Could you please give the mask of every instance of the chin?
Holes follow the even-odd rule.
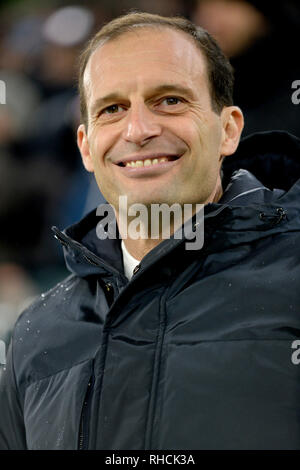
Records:
[[[133,197],[130,194],[128,197],[128,206],[135,204],[142,204],[146,206],[148,206],[152,204],[156,204],[169,203],[167,199],[161,195],[161,196],[157,194],[152,194],[148,196],[144,194],[139,196]]]

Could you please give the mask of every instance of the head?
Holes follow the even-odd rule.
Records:
[[[204,30],[181,18],[169,18],[143,13],[132,13],[108,23],[91,40],[81,57],[79,80],[82,122],[78,130],[78,143],[86,170],[94,172],[102,194],[116,208],[119,195],[127,195],[130,203],[204,203],[217,201],[222,193],[220,173],[223,157],[233,154],[238,144],[243,125],[242,112],[232,103],[233,73],[230,64],[212,37]]]

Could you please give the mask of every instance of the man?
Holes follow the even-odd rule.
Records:
[[[107,24],[92,40],[81,58],[80,85],[83,121],[78,130],[78,143],[86,169],[93,172],[103,195],[113,208],[118,225],[117,236],[98,237],[100,216],[95,211],[65,232],[54,231],[64,247],[70,276],[36,301],[16,323],[1,386],[0,417],[0,448],[24,449],[300,449],[299,375],[296,354],[300,323],[298,311],[300,300],[298,281],[300,276],[299,255],[299,140],[281,132],[248,137],[235,155],[243,125],[242,111],[232,103],[232,70],[212,37],[185,20],[133,13]],[[133,219],[132,213],[120,207],[120,198],[125,197],[129,208],[138,202],[149,214],[154,204],[191,205],[193,218],[181,222],[187,225],[191,222],[194,236],[203,226],[197,219],[200,205],[204,205],[204,244],[196,250],[186,248],[187,236],[177,237],[178,225],[172,217],[170,238],[164,238],[164,225],[159,223],[158,237],[149,237],[150,219],[141,219],[140,230],[144,237],[123,236]]]

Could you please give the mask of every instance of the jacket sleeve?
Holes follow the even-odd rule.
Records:
[[[0,380],[0,450],[23,450],[27,449],[25,431],[22,408],[18,394],[15,378],[13,360],[13,353],[12,349],[13,341],[11,341],[7,354],[6,367],[3,371]]]

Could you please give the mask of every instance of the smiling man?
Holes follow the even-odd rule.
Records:
[[[299,310],[300,255],[296,248],[300,241],[300,188],[299,139],[282,132],[263,133],[248,137],[239,144],[243,123],[242,111],[232,103],[233,76],[230,64],[209,34],[186,20],[141,13],[132,13],[108,23],[91,40],[82,55],[79,79],[82,119],[78,132],[78,143],[86,170],[94,172],[100,190],[113,210],[118,228],[117,237],[98,238],[99,215],[95,210],[78,223],[62,232],[53,228],[63,246],[70,276],[34,302],[22,315],[16,324],[0,386],[0,449],[111,449],[116,450],[169,449],[300,449],[299,373],[293,355],[300,329]],[[197,233],[197,206],[204,206],[204,245],[198,250],[186,250],[186,237],[177,238],[173,218],[170,238],[149,237],[149,217],[141,229],[144,237],[125,236],[120,200],[126,196],[129,208],[138,203],[148,211],[156,204],[191,206],[190,222]],[[132,220],[132,212],[125,213],[125,226]]]

